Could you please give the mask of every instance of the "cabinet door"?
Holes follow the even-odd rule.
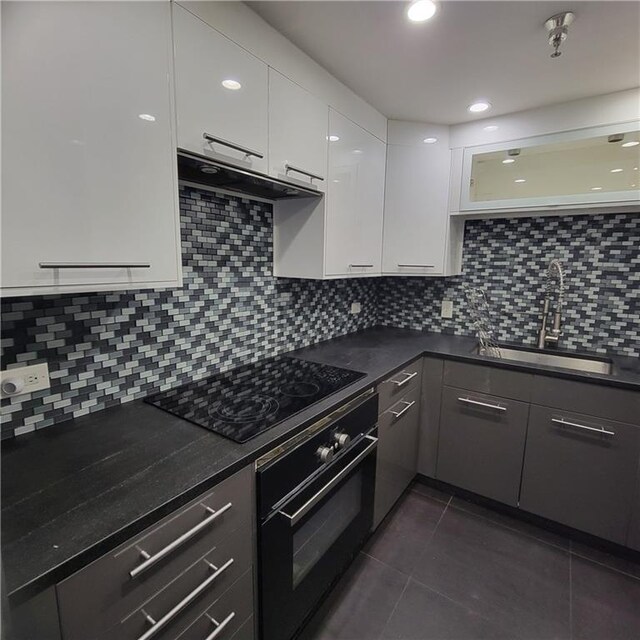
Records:
[[[322,191],[326,190],[327,156],[328,106],[298,85],[276,71],[269,68],[269,173],[276,178],[299,181],[317,188]]]
[[[445,133],[439,134],[436,143],[426,145],[422,139],[410,140],[405,144],[389,144],[387,148],[387,161],[384,218],[383,261],[383,273],[409,275],[435,275],[444,273],[448,223],[448,197],[450,162],[450,152]]]
[[[520,504],[521,508],[550,519],[618,543],[625,544],[636,483],[640,440],[640,427],[532,405],[527,440]]]
[[[263,173],[267,173],[268,81],[267,66],[262,62],[180,6],[174,4],[174,33],[178,146],[183,149]],[[224,142],[211,142],[204,138],[206,134]]]
[[[3,187],[2,194],[2,285],[4,294],[43,293],[137,287],[147,283],[178,284],[180,273],[175,149],[172,133],[170,8],[168,3],[56,2],[9,2],[2,5],[2,130]],[[76,268],[60,268],[60,263],[71,263]],[[40,263],[59,265],[50,269]]]
[[[529,404],[444,386],[442,397],[441,418],[437,467],[437,479],[509,505],[517,506],[523,459]]]
[[[381,261],[385,163],[386,145],[377,138],[330,108],[329,123],[329,175],[326,225],[325,274],[331,276],[368,275],[379,275],[381,271]]]
[[[380,415],[378,429],[379,440],[377,458],[375,503],[374,512],[374,527],[377,527],[415,476],[417,469],[417,456],[420,402],[420,387],[416,386]]]

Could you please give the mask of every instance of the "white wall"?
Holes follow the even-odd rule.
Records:
[[[330,74],[322,67],[273,28],[252,10],[242,2],[211,2],[179,0],[179,4],[206,22],[270,66],[289,78],[380,139],[386,141],[388,119]]]

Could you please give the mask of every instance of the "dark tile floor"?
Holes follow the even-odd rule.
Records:
[[[510,517],[415,483],[374,535],[301,634],[301,640],[474,640],[478,639],[577,640],[640,640],[640,565],[599,551]]]

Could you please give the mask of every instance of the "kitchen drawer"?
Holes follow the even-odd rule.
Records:
[[[420,386],[409,391],[380,415],[378,423],[378,441],[374,514],[374,527],[377,527],[415,476],[417,471],[418,435],[420,412]]]
[[[213,632],[217,628],[212,618],[221,626],[215,638],[219,640],[252,640],[254,636],[253,611],[253,571],[251,568],[241,577],[223,594],[209,608],[178,636],[176,640],[206,640]]]
[[[528,418],[529,404],[521,402],[445,386],[443,390],[437,466],[437,479],[513,506],[517,505]]]
[[[116,623],[183,572],[188,566],[234,532],[249,544],[252,530],[253,480],[252,468],[248,467],[218,485],[213,489],[143,533],[102,557],[60,583],[57,587],[61,623],[65,640],[85,640],[98,628],[108,627]],[[146,570],[132,578],[130,572],[140,566],[144,560],[141,549],[153,557],[179,540],[183,541]],[[231,504],[218,518],[208,521],[211,514],[205,507],[218,511]],[[187,537],[196,528],[195,535]]]
[[[626,424],[540,406],[531,406],[523,473],[520,506],[524,510],[621,544],[625,544],[635,494],[640,450],[640,428]],[[600,433],[589,429],[604,429],[610,433]]]
[[[574,381],[545,376],[535,375],[533,381],[531,395],[531,402],[538,405],[556,408],[592,416],[598,416],[606,419],[640,425],[640,392],[631,390],[619,389],[607,386]]]
[[[419,358],[406,366],[398,370],[392,375],[378,385],[379,403],[379,410],[381,414],[393,404],[397,402],[404,394],[414,387],[419,385],[421,377],[422,365],[422,358]]]
[[[517,400],[528,402],[530,397],[530,392],[533,376],[526,373],[478,364],[472,364],[445,360],[443,381],[444,385]]]
[[[180,575],[136,609],[130,612],[112,628],[100,636],[100,640],[139,640],[154,627],[151,619],[157,624],[166,617],[171,619],[151,637],[155,640],[173,640],[215,603],[247,570],[251,570],[252,550],[251,540],[247,536],[237,535],[235,532],[206,554],[197,560]]]

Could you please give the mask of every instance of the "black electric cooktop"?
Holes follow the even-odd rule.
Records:
[[[245,442],[322,399],[365,376],[363,373],[285,356],[279,356],[240,367],[220,374],[146,397],[146,402],[237,442]]]

